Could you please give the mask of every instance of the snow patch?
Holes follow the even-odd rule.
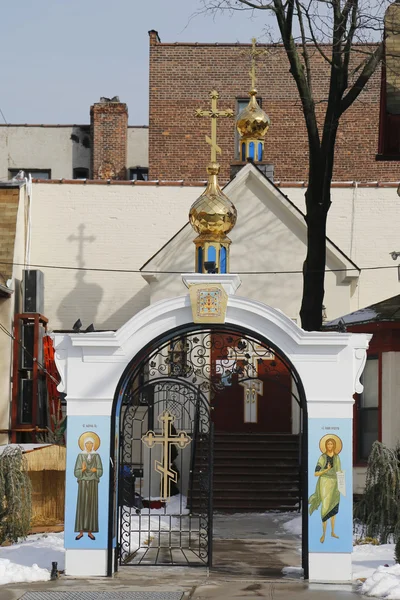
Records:
[[[48,581],[50,578],[50,573],[48,570],[39,568],[37,564],[34,564],[30,567],[28,567],[13,563],[7,559],[0,559],[0,585],[3,585],[11,583],[30,582],[39,581]]]
[[[395,564],[394,557],[395,544],[386,544],[378,545],[367,544],[363,545],[357,545],[353,547],[352,564],[353,562],[353,579],[358,580],[370,577],[380,567],[387,563],[390,567]]]
[[[303,568],[301,567],[285,567],[282,569],[282,573],[285,577],[286,576],[299,578],[303,576]]]
[[[29,536],[26,540],[22,540],[17,543],[10,546],[0,547],[0,585],[19,582],[40,581],[46,581],[50,579],[51,562],[58,562],[58,570],[64,570],[65,555],[64,544],[64,533],[51,534],[37,534]]]
[[[303,516],[299,515],[295,517],[288,521],[283,523],[283,526],[284,530],[291,534],[301,536],[302,534],[302,517]]]
[[[363,584],[361,588],[361,593],[371,597],[384,598],[390,600],[400,600],[400,564],[389,567],[380,566],[374,572]]]

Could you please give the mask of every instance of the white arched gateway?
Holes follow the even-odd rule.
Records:
[[[291,395],[298,403],[303,442],[300,461],[303,523],[303,565],[305,576],[314,581],[350,581],[352,542],[352,437],[353,393],[361,391],[360,377],[365,363],[369,335],[303,331],[280,311],[255,301],[233,295],[240,281],[237,275],[183,275],[186,286],[218,286],[226,295],[226,314],[218,324],[208,322],[196,323],[190,295],[165,300],[142,310],[116,332],[97,332],[81,334],[55,334],[56,360],[62,381],[58,389],[66,393],[68,418],[65,533],[66,573],[73,576],[110,576],[125,551],[123,564],[134,562],[133,537],[136,550],[141,547],[140,507],[124,498],[127,462],[148,491],[140,495],[149,499],[157,495],[150,472],[154,461],[161,489],[159,496],[164,505],[170,501],[169,487],[180,475],[180,485],[185,488],[186,505],[179,514],[179,532],[168,530],[171,564],[182,564],[177,560],[173,561],[174,535],[180,538],[179,552],[200,563],[211,565],[212,477],[212,424],[219,410],[213,403],[214,395],[225,394],[224,402],[233,397],[234,385],[239,386],[244,396],[244,422],[255,422],[253,404],[258,399],[262,411],[263,365],[285,365],[297,390]],[[177,447],[180,463],[174,472],[171,446]],[[159,532],[157,556],[165,554]],[[149,515],[144,527],[150,531],[145,543],[149,544],[151,524]],[[207,494],[206,508],[202,508],[201,492]],[[199,460],[205,461],[206,468],[199,468]],[[164,444],[165,452],[155,451]]]

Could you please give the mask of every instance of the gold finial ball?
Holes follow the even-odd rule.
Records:
[[[220,170],[220,165],[216,162],[213,162],[209,163],[206,170],[209,175],[218,175]]]
[[[203,234],[212,235],[216,238],[223,238],[235,226],[237,218],[237,212],[234,205],[222,191],[219,186],[216,177],[220,168],[217,163],[209,163],[207,170],[210,176],[210,180],[205,191],[194,203],[191,208],[189,214],[189,221],[194,230],[199,234]]]
[[[257,90],[253,88],[250,92],[250,100],[248,105],[240,112],[236,122],[236,126],[239,133],[242,138],[249,138],[260,139],[265,137],[270,125],[270,119],[266,113],[260,107],[256,99]]]

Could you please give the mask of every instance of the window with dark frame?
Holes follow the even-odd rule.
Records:
[[[25,168],[21,167],[16,169],[8,169],[9,175],[9,180],[16,176],[20,171],[24,171],[26,178],[31,174],[32,178],[41,179],[51,179],[51,169],[39,169]]]
[[[380,109],[379,136],[377,160],[400,160],[400,55],[398,51],[399,35],[397,9],[394,5],[390,5],[386,11],[384,19],[385,30],[384,41],[385,45],[381,73]]]
[[[382,67],[382,75],[380,107],[379,138],[377,160],[400,160],[400,90],[393,90],[391,85],[387,80],[387,68],[384,64]]]
[[[87,168],[82,167],[78,167],[73,169],[73,179],[88,179],[89,177],[89,169]]]
[[[379,439],[379,358],[376,356],[367,357],[365,368],[361,379],[364,389],[357,399],[357,447],[356,449],[358,461],[364,462],[368,459],[373,443]]]
[[[129,168],[129,180],[140,181],[147,181],[148,179],[148,168],[146,167],[132,167],[134,168]]]

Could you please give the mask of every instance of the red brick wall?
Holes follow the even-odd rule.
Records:
[[[219,108],[235,108],[235,99],[246,97],[249,87],[249,59],[242,53],[245,45],[189,44],[160,44],[155,34],[150,33],[150,92],[149,159],[150,179],[199,181],[206,178],[205,167],[209,159],[209,148],[204,139],[211,132],[209,119],[194,117],[195,108],[209,106],[208,92],[215,87],[220,93]],[[271,118],[271,126],[266,138],[264,161],[275,165],[275,179],[283,181],[302,181],[307,179],[308,165],[307,137],[297,89],[289,71],[289,66],[283,47],[270,47],[267,55],[261,59],[258,68],[258,94],[262,99],[262,106]],[[400,165],[395,161],[377,161],[379,125],[380,83],[381,74],[379,69],[351,109],[344,115],[338,134],[334,181],[397,181],[400,174]],[[221,158],[221,181],[229,178],[230,165],[234,160],[234,120],[225,118],[218,121],[218,140],[223,152]],[[329,72],[327,65],[318,52],[314,52],[312,59],[315,96],[323,111]]]
[[[127,137],[128,115],[127,105],[119,102],[101,102],[93,105],[90,110],[91,126],[91,141],[92,145],[91,166],[91,175],[92,179],[111,179],[122,180],[126,179],[127,151]]]

